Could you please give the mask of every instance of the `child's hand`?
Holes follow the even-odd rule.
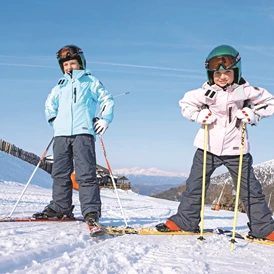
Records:
[[[216,119],[216,118],[209,109],[205,109],[201,110],[198,114],[196,119],[194,120],[197,122],[203,124],[209,124],[213,123]]]
[[[252,109],[251,109],[247,107],[242,108],[244,109],[240,109],[236,111],[236,116],[237,118],[242,120],[242,122],[248,123],[252,125],[256,125],[258,121]]]

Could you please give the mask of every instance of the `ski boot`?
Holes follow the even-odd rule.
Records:
[[[68,214],[60,213],[57,212],[52,209],[48,206],[41,212],[39,214],[39,212],[32,215],[32,218],[37,219],[47,219],[52,218],[63,219],[67,219],[74,218],[74,214],[72,212],[74,208],[74,205],[73,205],[70,210]]]
[[[156,230],[160,232],[167,232],[178,231],[182,231],[181,228],[178,227],[173,221],[169,220],[167,220],[166,223],[161,223],[155,226]]]
[[[249,239],[254,240],[252,239],[259,240],[263,240],[272,241],[273,243],[274,239],[274,232],[273,232],[266,236],[261,238],[259,237],[254,236],[251,231],[249,231],[247,237]]]
[[[98,221],[98,216],[96,212],[90,212],[86,214],[84,218],[86,223],[90,226],[96,226]]]
[[[97,212],[90,212],[86,214],[84,218],[89,228],[90,232],[90,236],[93,237],[101,236],[107,234],[107,232],[103,227],[98,224],[98,220],[99,220]]]
[[[249,221],[247,224],[250,230],[248,233],[248,234],[247,238],[252,239],[266,240],[270,241],[274,241],[274,232],[272,232],[268,235],[262,238],[259,238],[253,235],[252,232],[251,227]]]
[[[274,241],[274,232],[271,233],[267,236],[264,238],[269,241]]]

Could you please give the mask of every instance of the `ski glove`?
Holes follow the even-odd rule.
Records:
[[[107,128],[108,128],[108,124],[105,120],[101,119],[100,120],[97,116],[97,118],[94,118],[94,128],[93,126],[94,132],[98,135],[103,135]]]
[[[206,124],[210,124],[214,122],[217,118],[212,113],[209,109],[204,109],[200,111],[197,116],[195,120],[197,123]]]
[[[260,116],[255,115],[255,114],[252,109],[248,108],[249,107],[245,107],[242,109],[238,109],[235,114],[237,118],[242,120],[242,122],[248,123],[252,125],[256,125],[258,123],[259,117]]]

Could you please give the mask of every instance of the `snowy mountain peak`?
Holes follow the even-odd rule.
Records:
[[[188,177],[188,173],[173,172],[161,170],[153,167],[146,169],[138,167],[136,167],[127,169],[126,168],[122,169],[115,169],[113,172],[118,175],[126,175],[124,176],[130,175],[134,175],[153,176],[174,177]]]

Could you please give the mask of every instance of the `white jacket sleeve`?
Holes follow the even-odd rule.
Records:
[[[202,94],[204,93],[202,89],[197,89],[199,90],[193,90],[185,93],[184,97],[179,101],[179,105],[181,108],[181,112],[183,116],[189,120],[194,121],[196,121],[198,115],[201,109],[200,109],[204,102],[202,102],[201,98],[202,97],[198,95],[201,93]]]
[[[255,114],[259,115],[259,120],[265,117],[266,117],[270,116],[274,114],[274,96],[265,89],[263,88],[255,87],[251,87],[249,97],[250,100],[253,105],[253,109]]]

